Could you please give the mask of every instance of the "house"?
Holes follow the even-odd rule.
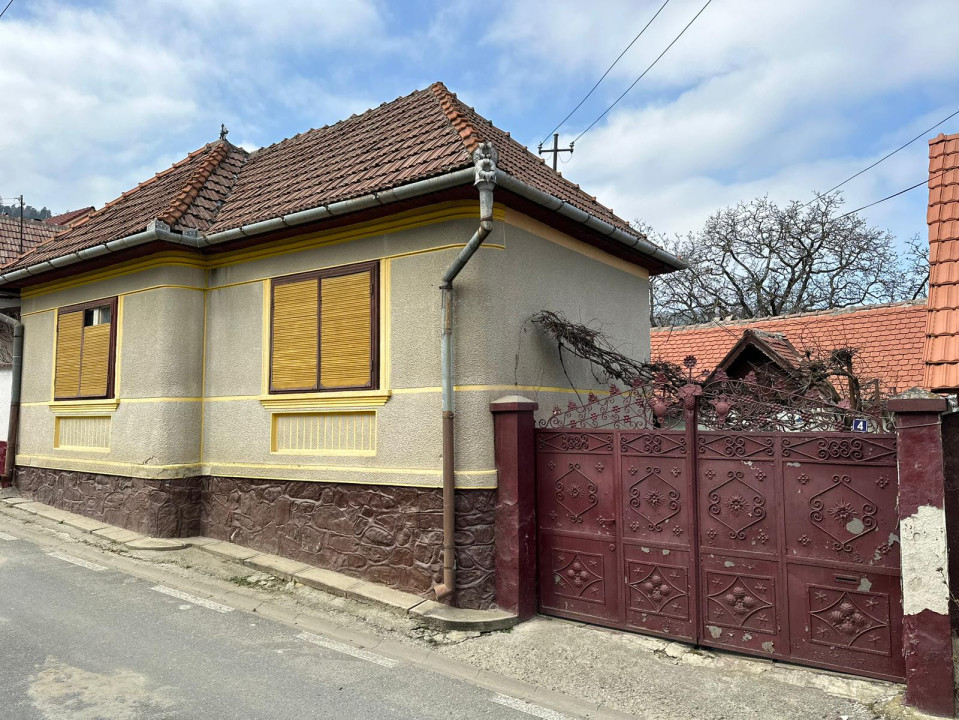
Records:
[[[698,325],[653,328],[651,334],[651,358],[680,364],[689,355],[696,356],[699,371],[711,372],[720,367],[734,377],[769,363],[785,371],[797,368],[808,353],[819,358],[837,348],[852,348],[858,350],[853,360],[854,369],[864,379],[878,379],[886,392],[894,394],[916,386],[923,386],[925,367],[923,351],[927,318],[926,300],[812,312],[736,321],[716,321]]]
[[[66,228],[66,226],[49,222],[26,219],[21,223],[20,218],[0,213],[0,266],[8,264],[21,254],[27,252]],[[0,323],[0,438],[6,439],[8,430],[11,385],[13,333],[11,326]],[[5,439],[0,445],[6,447]]]
[[[90,206],[63,213],[46,219],[42,222],[52,225],[65,226],[71,225],[79,220],[95,211],[95,207]]]
[[[222,139],[204,146],[0,270],[0,292],[20,294],[26,344],[15,478],[23,494],[61,508],[156,536],[209,535],[423,594],[450,595],[462,607],[488,607],[493,601],[494,509],[497,485],[490,402],[505,395],[526,394],[548,409],[570,397],[569,377],[579,391],[598,387],[587,367],[560,363],[555,347],[529,330],[528,317],[545,307],[584,319],[598,317],[635,357],[648,354],[648,277],[683,266],[437,83],[331,126],[311,130],[250,154]]]

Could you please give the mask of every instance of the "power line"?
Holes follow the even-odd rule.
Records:
[[[909,187],[883,198],[846,213],[835,219],[840,220],[851,215],[896,197],[921,186],[943,175],[948,170],[944,170],[936,175],[927,178]]]
[[[910,145],[917,140],[923,137],[949,120],[959,114],[959,109],[907,142],[870,165],[851,176],[823,193],[819,193],[816,198],[803,205],[800,209],[804,208],[816,201],[821,197],[829,194],[859,176],[875,167],[887,159]]]
[[[669,44],[660,54],[643,72],[607,109],[582,132],[577,136],[573,142],[577,142],[618,104],[633,88],[658,62],[668,51],[682,36],[709,5],[713,0],[708,0],[692,19],[674,39]]]
[[[552,134],[556,132],[585,102],[593,93],[619,61],[640,37],[667,5],[670,0],[666,0],[653,16],[607,69],[586,95],[569,113],[556,127],[547,134],[543,141],[546,142]]]
[[[0,18],[2,18],[5,13],[10,6],[12,5],[13,1],[14,0],[9,0],[9,1],[2,11],[0,11]]]

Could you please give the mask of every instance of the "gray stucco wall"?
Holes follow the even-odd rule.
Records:
[[[147,477],[183,477],[205,474],[239,477],[431,486],[440,485],[440,275],[466,241],[475,229],[475,219],[461,219],[240,262],[215,268],[159,267],[25,299],[26,336],[23,421],[20,452],[26,464]],[[539,401],[543,413],[575,396],[571,390],[603,389],[582,362],[567,357],[568,379],[557,359],[556,350],[527,320],[533,313],[546,308],[601,327],[624,351],[639,357],[648,356],[648,281],[644,272],[507,210],[486,243],[457,280],[455,315],[456,453],[457,483],[466,488],[495,486],[490,400],[517,392]],[[341,407],[321,409],[346,415],[358,409],[376,413],[375,453],[275,452],[270,440],[274,412],[314,412],[311,406],[270,408],[262,402],[266,378],[264,345],[269,279],[277,276],[381,258],[384,347],[381,386],[392,393],[383,405],[357,397]],[[122,296],[118,407],[104,412],[113,418],[109,450],[88,451],[53,447],[55,411],[51,399],[55,307],[113,295]]]

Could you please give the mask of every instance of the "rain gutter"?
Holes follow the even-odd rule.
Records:
[[[474,184],[480,192],[480,223],[473,235],[442,277],[440,288],[442,292],[442,329],[441,352],[442,414],[443,538],[443,582],[434,586],[436,600],[453,599],[456,585],[455,570],[455,474],[454,453],[455,439],[453,383],[453,282],[493,229],[493,192],[496,182],[496,168],[497,152],[491,143],[481,143],[473,153],[474,167]]]

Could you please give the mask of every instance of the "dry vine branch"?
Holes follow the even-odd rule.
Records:
[[[564,350],[576,357],[586,360],[605,374],[604,381],[616,380],[628,386],[652,382],[656,378],[678,388],[687,382],[686,375],[679,366],[666,362],[645,362],[636,360],[619,352],[601,331],[569,320],[563,314],[545,310],[533,315],[530,320],[556,341],[562,362]]]

